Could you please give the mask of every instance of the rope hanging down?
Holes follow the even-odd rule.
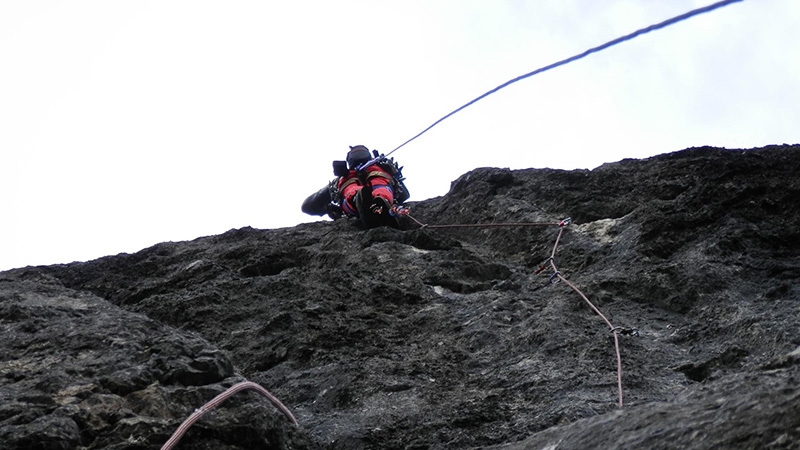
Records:
[[[571,223],[571,218],[566,218],[559,225],[559,231],[550,256],[544,265],[549,263],[553,269],[553,273],[550,277],[550,283],[559,280],[563,282],[579,295],[588,305],[608,326],[613,335],[617,364],[618,404],[619,409],[623,407],[622,365],[618,334],[633,334],[638,335],[638,330],[625,327],[614,326],[609,320],[588,298],[578,287],[562,275],[555,263],[555,255],[557,250],[565,227]],[[541,268],[536,272],[541,272]]]
[[[446,119],[482,99],[516,82],[560,66],[564,65],[623,42],[633,39],[641,35],[669,26],[697,15],[710,12],[714,10],[742,0],[723,0],[704,7],[699,8],[636,31],[627,35],[614,39],[596,47],[591,48],[579,54],[540,68],[512,79],[479,96],[444,116],[439,119],[429,126],[388,153],[387,156],[393,153],[422,135]]]
[[[638,329],[629,327],[614,326],[608,318],[598,309],[578,287],[562,275],[555,263],[555,255],[565,228],[573,222],[570,216],[558,222],[527,222],[505,223],[462,224],[429,225],[423,223],[409,215],[407,216],[423,228],[450,228],[473,227],[479,228],[500,226],[504,227],[513,226],[559,226],[559,231],[550,255],[533,274],[538,274],[544,270],[548,264],[552,267],[553,271],[549,278],[550,285],[556,281],[562,281],[580,296],[588,305],[608,326],[613,335],[617,364],[618,407],[623,408],[622,363],[618,334],[638,336]]]

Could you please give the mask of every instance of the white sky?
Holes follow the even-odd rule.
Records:
[[[387,153],[453,109],[508,80],[675,15],[709,4],[714,0],[626,0],[198,1],[21,1],[0,1],[0,269],[87,260],[122,252],[131,253],[160,242],[187,240],[242,227],[278,228],[321,219],[300,213],[302,200],[332,179],[331,160],[342,159],[349,145],[363,144]],[[625,158],[640,158],[702,145],[742,148],[800,142],[800,0],[746,0],[652,33],[512,85],[458,113],[392,155],[404,165],[412,202],[446,194],[452,180],[475,167],[588,169]]]

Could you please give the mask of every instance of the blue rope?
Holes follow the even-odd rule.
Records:
[[[387,156],[419,137],[446,119],[482,99],[516,82],[560,66],[564,65],[623,42],[630,40],[639,36],[674,24],[700,14],[706,13],[733,3],[742,1],[744,0],[723,0],[707,6],[699,8],[636,31],[630,34],[615,39],[593,48],[591,48],[579,54],[519,76],[504,83],[470,101],[462,106],[442,117],[419,133],[396,148],[387,154]]]

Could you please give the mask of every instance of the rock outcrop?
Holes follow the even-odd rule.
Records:
[[[455,180],[448,195],[412,204],[401,230],[382,228],[365,231],[349,220],[316,222],[272,231],[244,228],[187,242],[164,242],[134,254],[121,254],[83,263],[23,268],[0,273],[0,442],[8,449],[158,449],[191,412],[239,381],[250,380],[268,389],[292,411],[300,425],[295,427],[278,409],[254,393],[241,393],[206,414],[186,433],[177,448],[268,449],[623,448],[800,448],[800,148],[787,145],[748,150],[694,148],[641,160],[624,160],[589,171],[476,169]],[[622,366],[623,408],[619,408],[615,335],[588,302],[617,328]]]

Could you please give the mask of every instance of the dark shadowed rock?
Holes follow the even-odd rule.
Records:
[[[50,449],[105,448],[126,449],[159,448],[190,413],[242,378],[236,375],[230,357],[194,333],[183,332],[142,315],[125,311],[90,293],[67,288],[57,279],[37,269],[24,269],[0,274],[0,325],[3,331],[0,343],[0,424],[0,441],[4,449]],[[288,433],[299,433],[268,404],[249,399],[239,402],[238,408],[246,413],[224,411],[198,427],[199,431],[185,439],[196,448],[241,448],[246,441],[265,448],[289,448]],[[230,422],[239,416],[239,424]]]
[[[798,402],[800,234],[800,145],[747,150],[695,148],[642,160],[624,160],[589,171],[477,169],[455,180],[448,195],[412,204],[402,230],[381,228],[364,231],[348,220],[316,222],[277,230],[240,229],[187,242],[161,243],[137,253],[111,256],[84,263],[19,269],[0,274],[1,375],[0,438],[7,448],[159,448],[185,417],[235,382],[249,379],[267,388],[292,410],[301,425],[296,429],[271,404],[251,393],[241,393],[196,423],[179,448],[408,449],[483,448],[800,448]],[[619,409],[613,333],[580,295],[555,276],[551,257],[561,276],[574,285],[614,324],[639,335],[619,334],[625,408]],[[495,224],[490,227],[444,227],[459,224]],[[568,216],[573,222],[561,229],[557,224]]]

